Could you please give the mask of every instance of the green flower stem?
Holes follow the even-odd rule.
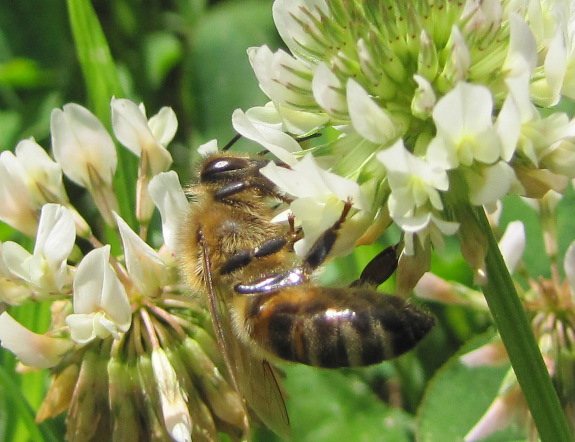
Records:
[[[466,220],[476,219],[477,225],[486,236],[488,248],[486,258],[487,283],[482,287],[484,294],[516,375],[542,441],[565,442],[573,440],[557,395],[550,378],[524,310],[499,249],[498,245],[482,207],[474,208],[475,215]]]
[[[106,39],[90,0],[68,0],[67,3],[71,27],[74,38],[78,59],[82,69],[91,108],[94,113],[107,128],[111,130],[110,109],[110,102],[113,96],[120,98],[126,95],[119,76]],[[118,152],[118,165],[114,180],[114,191],[118,199],[120,216],[133,227],[136,225],[135,213],[130,208],[135,207],[134,196],[128,189],[133,189],[137,174],[137,159],[126,149],[120,148]],[[114,241],[117,241],[117,236],[113,229],[106,234],[108,242],[115,246]]]

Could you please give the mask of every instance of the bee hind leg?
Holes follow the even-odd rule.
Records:
[[[396,270],[398,263],[398,256],[397,252],[400,244],[396,244],[388,247],[377,255],[366,265],[359,278],[350,285],[350,287],[356,287],[366,285],[376,287],[386,281]]]

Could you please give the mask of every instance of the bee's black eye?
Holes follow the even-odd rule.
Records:
[[[244,158],[228,157],[220,157],[206,163],[202,169],[200,175],[200,182],[215,182],[228,179],[232,177],[234,171],[243,170],[250,166],[250,162]]]

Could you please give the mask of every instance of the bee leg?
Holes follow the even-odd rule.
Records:
[[[261,293],[267,293],[279,290],[288,287],[298,285],[308,280],[312,272],[323,263],[331,251],[337,238],[337,232],[346,218],[351,208],[352,204],[348,200],[345,204],[341,214],[337,221],[320,236],[313,245],[304,260],[302,265],[281,273],[277,273],[257,280],[238,284],[234,287],[235,291],[240,294],[249,294],[253,295]]]
[[[366,286],[365,285],[376,287],[386,281],[396,270],[398,262],[397,250],[400,244],[396,244],[385,249],[377,255],[366,265],[359,278],[350,285],[350,287]]]
[[[331,251],[338,235],[338,231],[345,220],[352,206],[351,202],[348,200],[345,204],[341,214],[339,218],[331,227],[324,231],[311,247],[303,262],[304,267],[310,272],[317,268],[324,262]]]
[[[214,196],[215,200],[220,201],[242,192],[248,189],[253,187],[257,187],[250,179],[246,179],[244,180],[240,180],[229,183],[219,188],[214,192]]]
[[[293,226],[293,221],[290,221],[290,229],[284,236],[275,236],[264,241],[254,248],[240,251],[231,256],[222,266],[220,270],[220,274],[225,275],[245,267],[255,259],[266,257],[277,253],[287,247],[292,247],[294,242],[299,239],[300,231],[295,229]]]
[[[222,201],[232,196],[250,189],[255,188],[285,203],[289,203],[293,200],[278,192],[280,191],[272,184],[264,178],[256,177],[251,177],[229,183],[217,189],[214,193],[214,199],[217,201]]]

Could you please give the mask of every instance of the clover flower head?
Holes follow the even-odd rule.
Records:
[[[234,126],[238,132],[264,147],[295,171],[311,152],[320,169],[357,183],[365,195],[361,207],[355,204],[353,212],[377,224],[389,214],[412,244],[416,237],[421,247],[406,247],[406,253],[428,253],[430,244],[440,245],[442,236],[458,233],[463,243],[479,232],[470,232],[464,206],[482,206],[491,211],[505,195],[513,193],[540,198],[549,190],[563,191],[575,168],[572,122],[560,111],[541,118],[537,109],[556,105],[562,96],[573,97],[573,33],[567,18],[573,15],[573,5],[567,2],[531,2],[528,7],[521,2],[468,0],[464,2],[391,2],[386,0],[347,2],[339,0],[276,0],[273,9],[275,24],[289,51],[272,51],[269,47],[249,48],[248,55],[261,88],[271,100],[267,106],[234,113]],[[298,195],[291,183],[274,175],[267,176],[293,199],[289,207],[294,212],[312,197],[323,208],[322,196]],[[486,243],[480,236],[462,252],[476,271],[481,272]],[[319,132],[326,133],[320,142],[293,143],[295,139]],[[302,223],[305,235],[314,236],[310,223]],[[363,223],[366,232],[370,223]],[[309,124],[303,125],[305,115]]]
[[[220,431],[238,438],[247,431],[247,414],[243,400],[231,386],[215,341],[206,308],[190,295],[179,278],[173,253],[177,243],[176,228],[188,205],[176,172],[166,172],[172,157],[166,149],[178,126],[173,112],[166,107],[148,121],[142,108],[127,100],[112,100],[113,127],[118,140],[140,157],[136,195],[137,207],[132,213],[139,222],[128,222],[130,210],[120,215],[112,182],[116,165],[116,146],[100,121],[88,110],[74,103],[52,112],[52,132],[54,160],[31,139],[19,143],[14,154],[3,152],[0,167],[12,172],[0,177],[0,192],[19,189],[31,198],[29,202],[14,203],[9,210],[0,213],[0,219],[25,233],[36,237],[32,254],[15,242],[0,243],[0,286],[2,300],[15,306],[41,300],[51,303],[52,323],[47,331],[32,332],[7,312],[0,314],[0,343],[29,368],[52,368],[52,382],[36,418],[41,421],[67,411],[67,439],[74,441],[98,440],[104,433],[116,440],[155,438],[165,440],[216,440]],[[106,223],[111,227],[112,245],[100,239],[70,201],[62,184],[62,171],[69,178],[87,189],[99,211],[100,218],[90,220],[95,225]],[[162,216],[163,236],[148,237],[148,226],[152,213],[140,210],[148,205],[148,198],[152,209],[158,207]]]

